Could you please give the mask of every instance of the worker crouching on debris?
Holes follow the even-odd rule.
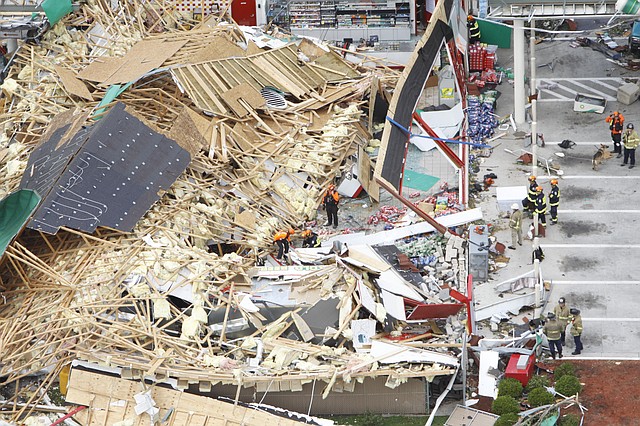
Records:
[[[624,148],[624,157],[623,162],[620,166],[625,166],[629,162],[629,169],[635,168],[635,153],[636,149],[640,143],[640,138],[637,133],[634,129],[634,124],[629,123],[625,132],[622,137],[622,141]]]
[[[575,308],[572,308],[569,310],[571,317],[570,321],[571,325],[570,332],[574,339],[575,345],[575,349],[572,355],[579,355],[583,349],[583,346],[581,340],[581,336],[583,328],[581,315],[579,310]]]
[[[471,15],[468,15],[467,22],[467,26],[469,30],[469,40],[471,44],[473,44],[479,42],[481,37],[481,32],[478,23],[475,18]]]
[[[302,246],[304,248],[313,248],[320,247],[321,243],[321,242],[316,233],[309,229],[306,229],[306,230],[302,232],[303,241]]]
[[[274,242],[278,245],[278,253],[276,259],[281,260],[284,254],[288,254],[290,246],[290,238],[295,232],[294,228],[287,231],[281,231],[275,234],[274,238]]]
[[[547,320],[543,328],[543,332],[547,338],[552,358],[556,360],[556,350],[560,358],[563,358],[561,340],[560,342],[562,328],[561,324],[557,321],[556,316],[552,311],[547,314]]]
[[[609,128],[611,133],[611,138],[614,145],[614,149],[611,153],[618,153],[617,158],[620,158],[622,155],[621,143],[622,133],[624,129],[624,116],[617,111],[612,112],[605,120],[609,124]]]
[[[327,221],[323,226],[332,226],[337,229],[338,225],[338,205],[340,198],[339,194],[336,190],[335,185],[331,184],[328,189],[322,201],[322,206],[326,209],[327,217]]]

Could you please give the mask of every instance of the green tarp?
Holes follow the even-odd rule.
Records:
[[[0,257],[4,252],[9,244],[20,231],[31,216],[40,202],[41,198],[35,191],[25,189],[19,190],[9,195],[0,201]]]
[[[58,21],[68,14],[72,12],[73,9],[71,0],[44,0],[41,7],[45,14],[51,26],[55,25]]]
[[[433,187],[440,179],[440,178],[433,176],[424,174],[409,170],[405,170],[404,173],[402,185],[405,187],[416,189],[422,191],[427,191]]]
[[[478,20],[478,24],[481,31],[481,42],[491,45],[496,45],[500,48],[511,48],[511,37],[512,31],[509,27],[495,23],[494,22]]]

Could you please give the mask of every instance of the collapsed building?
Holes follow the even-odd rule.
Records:
[[[162,420],[174,424],[211,424],[223,420],[255,424],[273,421],[324,423],[321,419],[293,415],[291,410],[316,415],[361,411],[421,414],[441,402],[466,364],[466,341],[474,329],[464,225],[482,218],[479,209],[468,209],[467,144],[452,151],[447,139],[413,112],[440,51],[456,59],[455,34],[450,25],[453,1],[440,4],[406,71],[351,63],[328,45],[275,31],[261,32],[214,16],[194,22],[159,5],[87,3],[52,27],[39,44],[21,44],[3,86],[2,181],[3,255],[0,267],[0,375],[5,392],[0,403],[10,419],[22,418],[48,402],[48,390],[59,384],[67,403],[79,405],[72,415],[80,424],[129,424]],[[325,234],[322,248],[294,250],[286,266],[269,256],[275,231],[313,226],[324,190],[330,183],[354,183],[377,202],[381,186],[412,210],[394,210],[409,226],[386,226],[383,213],[371,219],[373,232]],[[409,130],[430,136],[456,190],[430,188],[417,203],[401,194]],[[462,94],[463,70],[455,68],[456,87]],[[464,124],[457,121],[453,137]]]

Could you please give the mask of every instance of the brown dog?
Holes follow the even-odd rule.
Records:
[[[594,155],[592,161],[592,169],[597,171],[599,164],[608,159],[612,157],[611,153],[608,150],[609,147],[607,145],[601,144],[598,150]]]

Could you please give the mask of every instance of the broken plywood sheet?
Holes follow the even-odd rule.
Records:
[[[195,158],[200,151],[208,144],[205,138],[207,131],[211,126],[209,121],[188,107],[184,107],[176,119],[167,136],[171,139],[177,141],[182,147],[188,151],[192,158]]]
[[[111,425],[130,418],[135,425],[150,423],[146,413],[138,417],[135,412],[136,403],[134,396],[146,390],[141,383],[87,371],[73,369],[70,376],[66,400],[71,403],[88,407],[76,414],[74,418],[85,426],[94,426]],[[286,417],[282,417],[259,410],[214,399],[157,386],[152,386],[149,393],[159,411],[159,418],[167,417],[167,421],[162,423],[169,426],[188,425],[196,425],[211,426],[223,424],[233,425],[238,424],[260,426],[272,424],[297,426],[302,423]]]
[[[223,36],[216,36],[213,41],[194,53],[186,63],[191,63],[191,64],[215,60],[226,59],[232,57],[243,57],[247,54],[240,46]]]
[[[359,77],[360,74],[353,69],[347,62],[334,51],[330,51],[319,57],[314,61],[310,63],[310,66],[314,67],[315,70],[329,81],[333,81],[351,78]]]
[[[251,109],[255,110],[265,106],[265,100],[260,93],[252,86],[245,82],[221,94],[221,97],[234,112],[239,117],[243,117],[251,113]]]
[[[77,78],[74,72],[68,69],[58,66],[54,67],[55,71],[59,77],[61,82],[65,89],[68,93],[89,101],[93,101],[92,96],[85,84],[81,80]]]
[[[163,40],[142,40],[135,44],[123,58],[107,58],[104,62],[101,60],[96,60],[90,64],[78,74],[79,78],[97,82],[106,85],[121,84],[135,81],[154,69],[159,67],[182,47],[188,40],[169,41]]]

